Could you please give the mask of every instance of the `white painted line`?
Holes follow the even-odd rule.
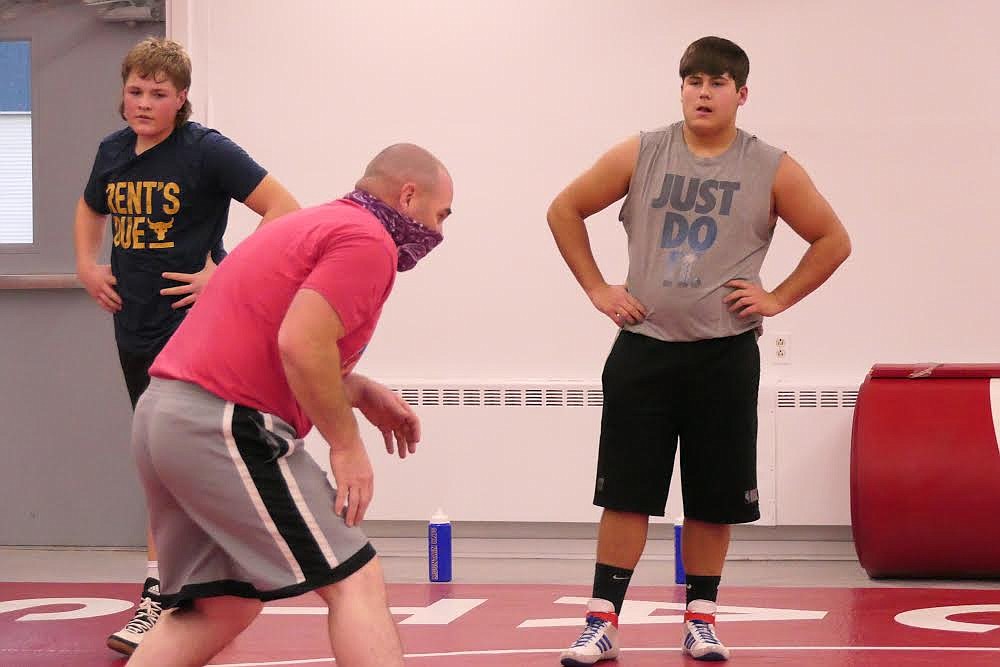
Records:
[[[4,601],[0,601],[0,614],[26,610],[37,607],[46,607],[56,605],[74,605],[80,608],[68,611],[46,612],[27,614],[13,620],[20,622],[25,621],[48,621],[91,618],[118,613],[129,609],[134,606],[132,602],[123,600],[103,598],[35,598]]]
[[[644,624],[681,624],[684,618],[685,604],[681,603],[635,600],[624,600],[619,620],[621,625]],[[730,606],[721,605],[717,608],[717,622],[752,621],[821,620],[826,617],[826,611]],[[517,628],[556,627],[580,626],[580,616],[568,618],[526,619]],[[554,601],[558,604],[585,606],[589,598],[579,597],[562,597]],[[681,612],[673,615],[659,614],[663,611]]]
[[[736,647],[730,646],[730,650],[740,652],[773,651],[839,651],[934,652],[991,652],[1000,653],[1000,647],[951,647],[931,646],[925,647],[903,646],[770,646]],[[495,650],[477,650],[431,653],[412,653],[403,656],[408,659],[436,657],[453,657],[553,653],[559,654],[564,648],[555,649],[517,649]],[[335,664],[333,657],[312,659],[260,662],[215,664],[210,667],[278,667],[288,665],[326,664]],[[622,648],[621,652],[662,652],[679,653],[681,648]]]
[[[407,618],[397,622],[401,625],[447,625],[457,620],[465,614],[486,602],[486,598],[443,598],[427,606],[390,606],[390,614],[397,616],[409,616]],[[329,612],[327,607],[307,606],[278,606],[271,605],[263,607],[262,614],[285,615],[325,615]]]
[[[755,651],[890,651],[901,651],[934,652],[949,651],[972,652],[1000,652],[1000,647],[956,647],[926,646],[922,647],[914,646],[789,646],[769,647],[765,646],[743,647],[730,647],[731,650],[744,652]],[[681,649],[667,649],[645,648],[629,649],[621,649],[626,652],[630,650],[639,651],[674,650],[678,651]]]
[[[944,631],[978,633],[984,633],[999,629],[999,625],[953,621],[949,617],[955,615],[978,613],[1000,613],[1000,604],[992,605],[970,605],[939,607],[911,610],[897,614],[894,620],[901,624],[916,628]]]
[[[998,451],[1000,451],[1000,378],[990,380],[990,401],[993,420],[995,437],[997,441]]]

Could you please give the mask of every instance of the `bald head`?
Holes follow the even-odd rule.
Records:
[[[453,187],[451,177],[441,161],[424,148],[411,143],[398,143],[385,148],[370,162],[356,187],[373,195],[402,213],[412,217],[425,226],[439,230],[442,222],[451,212],[451,203]]]
[[[447,171],[442,163],[435,156],[425,149],[414,144],[401,143],[390,146],[381,151],[368,165],[363,176],[358,182],[357,187],[364,189],[381,198],[390,200],[396,196],[400,188],[406,183],[413,183],[422,188],[434,189]],[[388,196],[382,198],[383,193]]]

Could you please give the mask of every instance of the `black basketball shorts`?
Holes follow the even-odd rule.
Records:
[[[685,517],[717,524],[747,523],[760,519],[756,474],[757,405],[760,371],[759,351],[754,330],[730,337],[690,342],[667,342],[622,330],[614,344],[603,370],[604,402],[594,503],[607,509],[663,516],[679,441],[681,481]]]

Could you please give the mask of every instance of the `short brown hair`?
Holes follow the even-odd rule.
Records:
[[[190,89],[192,68],[190,58],[182,46],[175,41],[154,37],[148,37],[135,45],[124,58],[121,71],[123,86],[127,81],[128,77],[134,72],[143,78],[162,75],[167,79],[180,91]],[[192,109],[189,99],[185,99],[183,106],[178,110],[175,120],[175,127],[178,127],[189,119]],[[118,110],[124,120],[124,104],[122,102]]]
[[[712,76],[730,75],[739,89],[746,85],[750,68],[749,59],[745,51],[735,43],[727,39],[714,36],[708,36],[697,40],[688,46],[680,61],[679,73],[682,79],[693,74],[702,73]]]

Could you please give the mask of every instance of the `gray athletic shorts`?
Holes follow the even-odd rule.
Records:
[[[359,527],[350,528],[333,512],[335,493],[326,475],[309,454],[288,424],[276,417],[222,399],[188,383],[154,378],[136,406],[132,439],[134,455],[146,496],[160,573],[160,597],[164,607],[180,606],[198,598],[227,595],[268,600],[291,597],[345,579],[372,559],[376,553]]]

